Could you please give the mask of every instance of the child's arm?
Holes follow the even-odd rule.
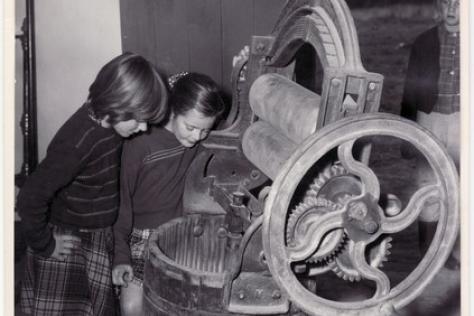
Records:
[[[138,173],[141,166],[142,158],[143,154],[141,153],[140,146],[137,146],[135,140],[125,141],[122,152],[120,179],[120,205],[118,218],[113,228],[115,245],[114,250],[114,266],[125,264],[130,265],[130,247],[128,241],[129,236],[132,230],[133,224],[133,203],[132,201],[138,179]]]
[[[40,163],[35,171],[28,178],[18,195],[17,202],[17,208],[20,215],[25,236],[26,242],[35,252],[47,257],[51,256],[56,246],[56,242],[51,230],[48,226],[48,210],[49,204],[54,197],[58,190],[65,186],[73,180],[81,168],[81,163],[72,146],[55,146],[49,149],[46,158]]]

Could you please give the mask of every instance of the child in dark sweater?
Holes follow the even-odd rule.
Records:
[[[21,217],[27,244],[25,278],[22,284],[21,306],[24,313],[38,315],[115,315],[116,311],[111,276],[111,265],[113,245],[112,226],[117,217],[119,206],[119,173],[122,143],[122,139],[139,132],[147,130],[147,123],[158,123],[165,117],[167,110],[167,89],[154,67],[142,57],[131,53],[125,53],[112,60],[103,67],[90,87],[87,101],[66,122],[59,130],[50,144],[45,158],[27,180],[18,195],[17,208]]]
[[[224,105],[216,85],[208,76],[195,73],[184,73],[170,80],[171,89],[169,103],[171,114],[165,126],[151,128],[150,132],[125,142],[122,158],[121,183],[121,201],[118,221],[114,226],[115,248],[113,275],[114,284],[121,286],[121,307],[122,315],[142,315],[142,305],[143,291],[142,287],[145,258],[145,245],[151,230],[172,219],[181,216],[185,174],[197,153],[198,143],[207,137],[216,120],[224,112]]]

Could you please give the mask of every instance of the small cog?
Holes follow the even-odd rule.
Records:
[[[335,203],[343,205],[346,200],[350,197],[361,193],[361,183],[357,178],[347,172],[340,162],[336,161],[335,163],[324,168],[313,181],[310,185],[306,195],[307,197],[320,198],[325,198]]]
[[[370,249],[369,252],[370,264],[372,267],[379,268],[383,267],[383,263],[387,261],[388,261],[388,257],[391,253],[389,249],[393,247],[391,243],[392,239],[391,237],[384,237],[378,245]]]

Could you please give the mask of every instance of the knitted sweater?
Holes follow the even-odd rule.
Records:
[[[46,156],[36,169],[28,178],[18,195],[17,206],[23,224],[27,244],[38,253],[48,256],[52,253],[55,247],[55,242],[48,224],[52,223],[67,228],[75,229],[86,228],[102,228],[112,226],[117,216],[119,201],[119,174],[122,139],[112,128],[103,128],[89,117],[87,105],[83,105],[77,112],[73,114],[59,130],[48,147]]]
[[[174,134],[162,127],[153,127],[148,133],[126,141],[124,145],[122,157],[121,180],[120,188],[121,192],[121,200],[118,220],[114,226],[115,253],[114,258],[114,265],[121,264],[130,264],[130,251],[128,240],[133,227],[140,229],[153,229],[170,220],[182,215],[182,197],[186,172],[197,153],[199,147],[185,148],[179,143]]]

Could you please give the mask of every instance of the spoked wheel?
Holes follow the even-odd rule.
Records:
[[[406,305],[416,298],[433,278],[445,262],[457,237],[459,218],[458,174],[455,167],[442,145],[427,131],[416,124],[391,114],[371,113],[346,118],[326,126],[307,139],[287,161],[274,182],[266,202],[263,226],[263,245],[269,268],[280,287],[294,304],[310,315],[388,315]],[[390,136],[410,143],[425,157],[435,176],[434,182],[419,188],[413,193],[404,207],[395,211],[381,202],[381,191],[379,179],[371,167],[355,159],[353,152],[355,142],[373,136]],[[392,288],[388,275],[379,268],[390,246],[390,235],[400,232],[415,222],[428,201],[434,200],[441,205],[437,229],[429,249],[416,267],[399,283]],[[373,296],[360,301],[343,302],[326,299],[307,289],[298,279],[295,267],[302,262],[319,262],[323,260],[346,279],[353,280],[365,279],[374,283],[375,290]],[[300,184],[313,166],[330,151],[336,152],[338,162],[315,181],[301,202],[295,206],[294,200]],[[341,244],[345,244],[344,251],[339,251]]]

